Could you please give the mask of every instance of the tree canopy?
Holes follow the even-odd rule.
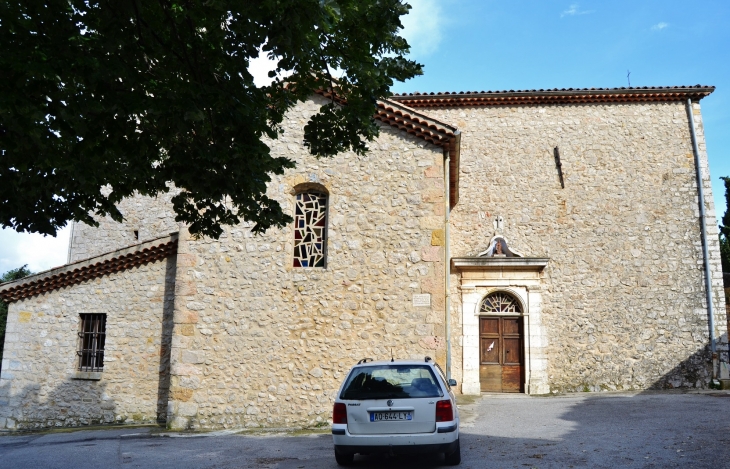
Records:
[[[349,149],[362,154],[379,130],[372,118],[377,100],[388,96],[394,80],[403,81],[421,73],[421,65],[404,57],[410,48],[400,35],[401,18],[411,7],[399,0],[148,0],[46,0],[34,2],[8,0],[0,6],[0,224],[15,230],[53,235],[71,219],[95,225],[95,215],[123,219],[115,204],[136,193],[151,196],[168,191],[170,182],[180,191],[172,200],[177,221],[186,222],[192,234],[219,237],[223,225],[237,224],[241,218],[255,223],[254,230],[262,231],[291,221],[276,201],[266,196],[266,185],[271,176],[294,166],[290,159],[272,156],[262,139],[280,136],[285,112],[318,89],[332,86],[330,70],[341,71],[336,93],[347,105],[328,104],[305,125],[305,144],[313,155],[324,158]],[[248,64],[261,51],[277,62],[271,86],[256,87]]]
[[[21,279],[30,275],[33,273],[28,269],[26,264],[21,267],[14,269],[9,270],[0,276],[0,283],[3,283]]]

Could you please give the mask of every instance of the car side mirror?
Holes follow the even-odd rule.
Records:
[[[448,381],[448,385],[451,387],[455,386],[457,385],[457,381],[454,379],[449,379]]]

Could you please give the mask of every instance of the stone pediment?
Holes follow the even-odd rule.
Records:
[[[520,252],[510,246],[506,238],[502,234],[497,234],[490,241],[488,248],[474,257],[459,257],[452,258],[452,265],[459,271],[470,270],[487,271],[492,270],[519,270],[542,271],[548,263],[549,258],[526,257]]]
[[[504,236],[496,235],[490,241],[488,248],[484,252],[479,253],[477,257],[504,257],[508,258],[517,257],[523,257],[525,256],[513,248],[509,246],[507,239]]]

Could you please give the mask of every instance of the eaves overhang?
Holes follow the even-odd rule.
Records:
[[[113,251],[97,256],[35,274],[15,281],[0,284],[0,299],[7,302],[13,302],[50,291],[80,283],[113,273],[119,272],[151,262],[157,261],[177,253],[178,238],[177,233],[169,236],[158,238],[125,248]]]
[[[561,104],[593,104],[647,102],[676,102],[691,99],[696,102],[715,91],[715,86],[696,85],[694,86],[648,87],[597,88],[574,88],[527,90],[488,91],[440,92],[432,93],[404,93],[391,96],[389,100],[399,102],[411,108],[461,107],[482,106],[542,105]]]

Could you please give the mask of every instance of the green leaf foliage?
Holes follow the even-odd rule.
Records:
[[[4,346],[4,342],[7,319],[8,311],[8,304],[0,300],[0,363],[1,365]],[[0,283],[4,283],[23,278],[32,274],[27,268],[27,264],[22,267],[5,272],[0,278]]]
[[[410,47],[399,34],[401,17],[411,8],[399,0],[209,0],[205,1],[127,0],[46,0],[33,2],[9,0],[0,5],[0,225],[14,229],[53,235],[71,219],[95,225],[95,215],[123,219],[115,204],[136,193],[153,196],[170,190],[170,182],[180,191],[172,199],[177,221],[187,223],[192,234],[218,238],[224,225],[238,224],[241,218],[255,223],[255,232],[291,222],[277,202],[266,196],[266,184],[294,164],[288,157],[273,156],[263,139],[281,136],[284,113],[319,89],[332,86],[331,69],[344,73],[337,83],[338,105],[325,106],[305,127],[305,145],[319,158],[350,150],[362,153],[379,130],[372,118],[377,100],[387,97],[395,79],[402,81],[421,73],[421,65],[404,58]],[[277,63],[272,85],[257,88],[247,66],[261,51]]]
[[[720,177],[724,181],[725,187],[726,211],[719,226],[719,231],[722,267],[724,273],[730,273],[730,177]]]

